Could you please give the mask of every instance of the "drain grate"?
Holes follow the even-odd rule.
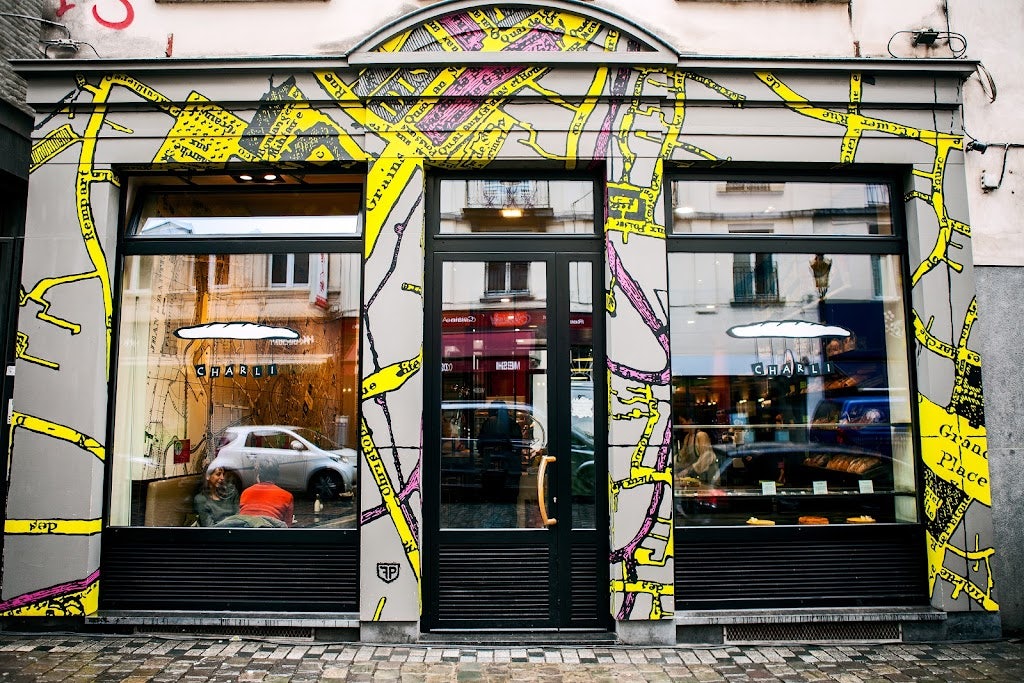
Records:
[[[896,622],[814,622],[807,623],[757,624],[742,624],[726,625],[724,633],[726,643],[734,644],[776,643],[781,642],[899,642],[901,638],[900,625]]]
[[[233,636],[263,638],[314,639],[314,629],[310,627],[278,626],[245,626],[223,625],[182,625],[178,626],[137,626],[135,632],[156,635],[167,635],[172,634]]]

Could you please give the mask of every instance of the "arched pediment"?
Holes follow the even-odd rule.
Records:
[[[367,37],[348,55],[351,64],[406,64],[413,65],[496,63],[552,63],[601,64],[618,63],[661,65],[678,63],[678,53],[661,39],[623,18],[575,0],[507,0],[495,2],[454,0],[426,7],[384,27]]]

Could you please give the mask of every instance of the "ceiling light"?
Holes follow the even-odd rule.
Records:
[[[253,180],[253,176],[249,174],[242,174],[238,175],[238,180],[246,182],[252,181]]]
[[[502,217],[507,218],[521,218],[523,214],[522,209],[516,208],[503,208],[500,212]]]
[[[688,206],[682,206],[675,209],[675,214],[680,216],[684,216],[691,215],[695,213],[695,208]]]
[[[268,173],[262,176],[263,180],[268,182],[272,182],[278,180],[278,174]]]

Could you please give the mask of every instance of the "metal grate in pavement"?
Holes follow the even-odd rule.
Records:
[[[896,622],[809,622],[803,623],[759,624],[737,624],[725,626],[724,637],[726,643],[731,644],[834,642],[898,642],[901,638],[900,625]]]

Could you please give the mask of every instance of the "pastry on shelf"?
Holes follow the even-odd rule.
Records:
[[[824,525],[829,524],[829,519],[826,517],[809,515],[798,517],[798,524],[817,525]]]
[[[750,517],[745,523],[749,525],[760,526],[774,526],[775,522],[772,520],[761,519],[754,517]]]
[[[868,515],[859,515],[861,516],[850,517],[845,520],[849,523],[860,524],[864,524],[875,523],[876,519]]]
[[[701,480],[697,478],[688,476],[686,477],[680,477],[676,479],[676,485],[683,487],[695,487],[701,485]]]

